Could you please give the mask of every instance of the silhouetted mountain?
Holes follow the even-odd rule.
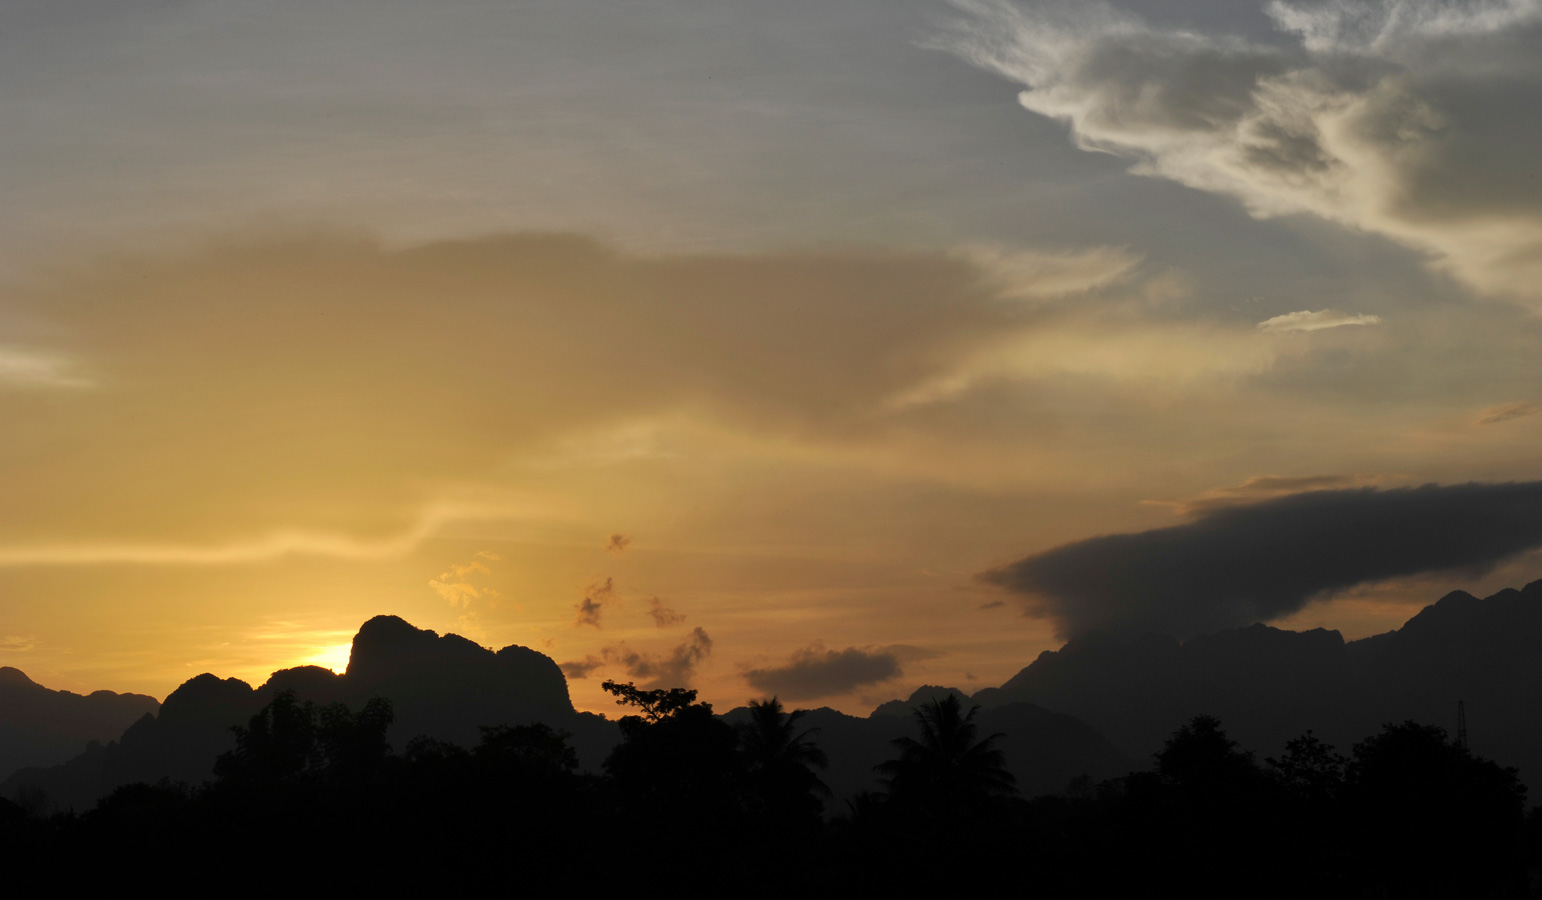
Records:
[[[0,781],[22,767],[55,765],[79,754],[89,741],[113,739],[140,716],[157,711],[160,705],[153,697],[129,693],[122,694],[101,690],[84,696],[67,691],[51,690],[34,682],[20,670],[10,667],[0,667]]]
[[[1054,713],[1028,703],[1013,703],[982,711],[977,719],[981,736],[1004,732],[1000,747],[1024,797],[1063,791],[1071,780],[1084,774],[1098,780],[1123,774],[1132,768],[1132,761],[1096,731],[1069,715]],[[892,741],[915,731],[912,710],[924,702],[950,694],[965,695],[955,688],[927,686],[917,689],[908,700],[884,703],[868,719],[850,716],[828,708],[810,710],[798,723],[800,729],[819,728],[815,741],[829,758],[829,768],[819,774],[838,802],[864,791],[876,791],[882,787],[873,767],[896,755]],[[740,707],[724,715],[734,724],[748,719],[748,709]]]
[[[324,705],[340,702],[358,710],[373,696],[390,699],[396,719],[387,737],[398,750],[419,734],[469,747],[478,743],[481,727],[542,722],[570,733],[585,765],[596,766],[616,741],[614,725],[600,717],[574,712],[560,667],[546,655],[514,645],[495,653],[459,636],[420,630],[396,616],[377,616],[364,624],[354,639],[348,670],[343,676],[312,665],[277,671],[256,690],[243,681],[202,674],[188,681],[167,697],[158,715],[144,714],[117,739],[58,766],[18,770],[0,786],[0,795],[11,796],[25,784],[44,789],[57,808],[86,809],[117,786],[137,782],[154,783],[163,778],[197,784],[211,777],[215,757],[235,747],[231,727],[244,724],[281,691],[292,690],[302,700]]]
[[[1386,723],[1408,720],[1440,724],[1455,732],[1457,701],[1465,701],[1472,752],[1521,768],[1522,779],[1542,783],[1542,719],[1536,715],[1542,689],[1542,580],[1518,590],[1508,589],[1482,600],[1457,590],[1423,610],[1398,630],[1347,643],[1336,631],[1289,632],[1261,625],[1197,637],[1182,644],[1162,635],[1120,640],[1085,639],[1044,654],[1000,687],[979,691],[973,698],[987,707],[1026,701],[1078,717],[1128,751],[1143,758],[1159,749],[1175,723],[1203,714],[1219,717],[1236,740],[1266,756],[1278,753],[1286,741],[1308,730],[1342,750]]]

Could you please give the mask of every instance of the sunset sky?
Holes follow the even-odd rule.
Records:
[[[762,695],[860,713],[922,685],[994,686],[1064,639],[1113,621],[1195,630],[1257,619],[1360,636],[1388,630],[1455,586],[1481,593],[1541,578],[1542,398],[1542,0],[1322,2],[899,0],[438,1],[0,0],[0,660],[52,688],[166,693],[201,671],[260,683],[274,669],[311,662],[342,668],[353,631],[380,612],[494,647],[522,643],[563,663],[578,707],[612,712],[602,679],[694,686],[722,710]],[[1211,572],[1219,534],[1262,534],[1278,547],[1259,583],[1314,569],[1283,536],[1346,513],[1293,495],[1320,491],[1333,503],[1404,502],[1389,516],[1511,538],[1455,557],[1380,555],[1271,595],[1220,584],[1202,615],[1150,616],[1148,598],[1201,589],[1142,570],[1099,594],[1066,581],[1109,567],[1097,537],[1160,530]],[[1375,555],[1347,531],[1346,558]]]

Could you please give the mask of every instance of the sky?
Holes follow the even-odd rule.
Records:
[[[611,711],[601,680],[690,686],[724,710],[760,696],[860,713],[924,684],[991,687],[1062,642],[1112,628],[1191,635],[1257,621],[1363,636],[1389,630],[1454,587],[1482,594],[1542,577],[1542,60],[1540,0],[1015,2],[983,0],[521,2],[0,0],[0,509],[0,661],[55,689],[167,692],[204,670],[259,683],[275,668],[312,663],[341,668],[358,625],[382,612],[488,646],[529,645],[563,664],[578,708]]]

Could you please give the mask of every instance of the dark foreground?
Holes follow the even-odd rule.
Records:
[[[1408,723],[1387,726],[1342,755],[1307,734],[1291,743],[1283,757],[1260,762],[1227,738],[1216,720],[1200,716],[1175,731],[1149,769],[1099,783],[1078,778],[1060,796],[1018,797],[995,737],[976,733],[972,714],[953,696],[916,709],[913,735],[895,742],[893,758],[880,767],[886,789],[838,804],[828,800],[818,775],[826,760],[817,740],[774,700],[752,705],[750,721],[734,729],[687,691],[641,691],[629,685],[607,685],[634,713],[621,721],[623,739],[598,773],[582,773],[564,735],[542,725],[486,728],[474,749],[422,738],[395,752],[385,743],[391,705],[380,699],[355,712],[341,705],[318,707],[283,693],[237,733],[237,750],[220,757],[212,782],[195,788],[168,782],[124,786],[86,813],[47,814],[43,796],[0,802],[0,864],[14,889],[58,893],[86,888],[187,889],[241,895],[272,891],[309,895],[338,890],[523,892],[616,890],[745,896],[819,896],[883,891],[891,895],[1003,893],[1045,896],[1130,896],[1178,891],[1190,897],[1538,897],[1539,820],[1513,770],[1473,756],[1437,728]]]

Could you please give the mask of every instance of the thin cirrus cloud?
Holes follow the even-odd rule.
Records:
[[[1247,504],[1210,508],[1186,524],[1134,533],[1106,535],[1073,542],[983,573],[982,579],[1019,596],[1027,614],[1052,619],[1062,637],[1073,638],[1104,631],[1166,633],[1180,638],[1287,616],[1311,600],[1369,582],[1440,572],[1481,573],[1509,558],[1542,545],[1542,482],[1467,484],[1379,490],[1372,488],[1308,491]]]
[[[1136,172],[1239,199],[1256,217],[1305,213],[1388,237],[1419,250],[1476,290],[1542,308],[1542,197],[1534,177],[1536,153],[1542,146],[1542,120],[1514,112],[1542,107],[1542,5],[1534,0],[1499,0],[1457,5],[1440,0],[1273,2],[1263,8],[1281,39],[1267,43],[1219,33],[1160,27],[1104,2],[1052,2],[1021,6],[1001,0],[950,0],[964,14],[939,42],[975,65],[1023,85],[1020,103],[1034,113],[1068,123],[1077,147],[1131,159]]]
[[[0,390],[52,389],[81,389],[95,386],[95,382],[83,374],[77,361],[63,354],[16,347],[0,346]]]
[[[1279,315],[1258,323],[1257,327],[1259,331],[1275,334],[1318,331],[1349,326],[1379,325],[1382,321],[1380,316],[1368,314],[1348,314],[1327,309],[1315,311],[1305,310]]]
[[[830,445],[890,427],[877,416],[893,398],[921,392],[932,406],[990,380],[1086,372],[1193,368],[1194,352],[1175,352],[1173,335],[1143,335],[1137,321],[1109,330],[1012,297],[1077,292],[1074,308],[1096,307],[1134,265],[1128,253],[1103,249],[1019,255],[993,269],[952,252],[826,252],[640,257],[573,236],[521,235],[393,249],[352,238],[307,234],[224,241],[180,252],[87,260],[8,296],[8,304],[68,335],[105,387],[56,397],[46,409],[20,393],[0,391],[10,429],[0,432],[0,451],[39,459],[26,473],[0,473],[0,492],[14,482],[12,516],[0,525],[0,563],[98,561],[218,563],[309,553],[365,558],[396,554],[424,537],[423,508],[496,489],[486,474],[571,438],[637,422],[678,421],[761,438],[797,435]],[[511,505],[562,503],[527,483]],[[1211,355],[1236,351],[1196,332],[1187,343]],[[65,440],[76,450],[49,456],[42,449]],[[213,294],[222,298],[218,317],[206,314]]]

